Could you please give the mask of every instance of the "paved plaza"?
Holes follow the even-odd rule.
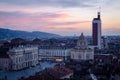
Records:
[[[44,70],[46,68],[50,68],[54,67],[57,63],[44,62],[40,62],[40,65],[38,65],[35,67],[31,67],[24,70],[16,71],[0,71],[0,80],[6,76],[7,76],[7,80],[17,80],[22,77],[30,77],[28,76],[33,75],[37,72]]]

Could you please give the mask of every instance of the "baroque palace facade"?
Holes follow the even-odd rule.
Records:
[[[34,65],[38,64],[38,47],[32,46],[21,46],[17,47],[14,47],[7,52],[7,54],[4,54],[7,56],[3,56],[1,59],[0,57],[0,69],[14,70],[18,70],[32,66],[36,66]]]

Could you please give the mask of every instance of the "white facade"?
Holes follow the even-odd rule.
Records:
[[[77,44],[76,48],[75,48],[71,50],[71,59],[76,60],[93,60],[94,58],[94,50],[89,48],[88,47],[87,42],[84,37],[82,33],[81,35],[77,43]]]
[[[107,37],[102,37],[101,40],[102,49],[107,49],[108,47],[108,42]]]
[[[71,53],[71,59],[78,60],[93,60],[94,58],[94,52],[90,50],[72,50]]]
[[[70,51],[71,49],[70,48],[60,47],[50,47],[46,46],[48,47],[40,47],[39,50],[39,60],[46,59],[60,60],[60,58],[63,62],[63,60],[67,60],[70,56]]]
[[[9,50],[8,53],[9,57],[11,61],[11,65],[10,63],[11,67],[11,70],[19,70],[27,67],[34,66],[38,63],[38,48],[33,46],[23,46],[19,47],[15,47]]]

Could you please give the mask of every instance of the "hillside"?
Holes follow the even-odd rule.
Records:
[[[20,38],[26,38],[24,39],[29,38],[53,38],[60,37],[60,35],[58,35],[50,33],[43,32],[37,31],[29,32],[25,31],[13,30],[8,29],[0,28],[0,39],[10,39],[19,37]]]

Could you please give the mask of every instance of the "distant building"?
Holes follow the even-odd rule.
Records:
[[[98,49],[101,49],[101,23],[100,12],[98,12],[98,17],[93,19],[92,24],[92,33],[93,45],[97,45]]]
[[[101,48],[103,49],[107,49],[108,47],[108,42],[107,37],[102,37],[101,40]]]
[[[0,47],[6,43],[8,43],[8,41],[4,40],[0,40]]]
[[[61,61],[68,60],[70,57],[70,50],[72,50],[68,47],[66,46],[40,46],[39,49],[39,60],[50,60]]]
[[[42,42],[42,40],[38,38],[37,38],[33,40],[32,43],[33,44],[40,45]]]
[[[26,44],[26,40],[25,40],[21,38],[15,38],[11,40],[11,44],[14,46],[25,45]]]
[[[111,63],[113,56],[112,54],[95,54],[94,57],[95,61],[107,63]]]
[[[73,49],[71,51],[71,59],[76,60],[93,60],[94,58],[94,50],[89,48],[88,47],[87,41],[86,40],[83,34],[83,32],[79,38],[78,43],[77,41],[77,46]]]
[[[13,47],[12,49],[8,49],[10,50],[5,54],[3,55],[5,56],[0,57],[0,69],[14,70],[18,70],[32,66],[35,66],[38,62],[38,47],[32,46],[20,46],[18,47]],[[3,64],[5,65],[2,65]]]

